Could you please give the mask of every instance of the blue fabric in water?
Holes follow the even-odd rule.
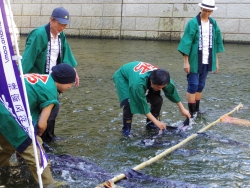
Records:
[[[86,185],[90,185],[90,181],[92,183],[90,187],[97,185],[106,181],[114,177],[114,175],[108,172],[104,169],[95,164],[84,159],[80,157],[76,157],[68,155],[60,155],[58,156],[49,154],[49,159],[50,157],[51,163],[52,173],[56,174],[60,176],[67,181],[71,180],[71,179],[79,181]],[[135,171],[131,169],[125,173],[126,178],[116,183],[118,185],[124,187],[134,187],[138,188],[153,187],[161,188],[166,187],[194,188],[198,188],[199,186],[183,182],[169,180],[165,178],[158,178],[151,176]]]

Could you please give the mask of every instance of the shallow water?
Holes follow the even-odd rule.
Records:
[[[147,147],[140,141],[150,137],[155,133],[149,132],[145,129],[145,117],[141,115],[135,115],[132,126],[133,138],[125,138],[121,135],[122,121],[122,114],[111,77],[116,70],[124,63],[136,60],[149,62],[157,66],[168,70],[176,85],[185,107],[188,107],[185,98],[187,82],[183,67],[183,59],[180,53],[176,50],[178,43],[162,41],[104,40],[98,39],[68,39],[78,63],[77,70],[80,77],[80,84],[78,88],[74,87],[60,97],[61,106],[56,125],[56,136],[64,138],[50,145],[56,150],[52,154],[68,154],[91,161],[115,176],[124,172],[151,158],[178,143],[184,139],[230,111],[241,102],[245,107],[231,116],[240,118],[249,119],[249,87],[249,53],[250,49],[249,45],[231,44],[225,44],[226,52],[219,54],[220,68],[219,74],[209,74],[200,107],[207,111],[202,117],[197,118],[196,123],[182,135],[172,134],[164,134],[156,138],[157,142],[165,143],[154,147]],[[222,123],[218,123],[205,132],[212,137],[199,136],[175,151],[156,162],[144,168],[140,172],[157,177],[190,183],[205,187],[248,187],[250,183],[250,151],[249,147],[235,143],[213,139],[215,137],[234,140],[241,143],[250,144],[249,135],[249,127]],[[180,113],[176,105],[165,99],[162,110],[161,120],[169,124],[173,124],[185,119]],[[102,182],[95,179],[84,181],[84,177],[70,177],[63,174],[54,174],[55,179],[68,181],[71,187],[94,187]],[[21,37],[19,49],[22,53],[25,37]],[[155,187],[151,184],[144,184],[143,187]],[[22,187],[28,187],[29,183],[22,183]]]

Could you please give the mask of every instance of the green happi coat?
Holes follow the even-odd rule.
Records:
[[[148,83],[149,77],[151,73],[156,67],[148,63],[137,61],[131,62],[124,65],[119,69],[117,70],[113,76],[113,80],[114,80],[118,96],[120,103],[124,101],[125,99],[129,99],[130,107],[132,114],[148,114],[150,111],[150,109],[146,99],[146,94],[148,87]],[[181,101],[176,89],[174,83],[172,79],[170,79],[170,83],[165,86],[162,90],[167,98],[172,102],[177,103]]]
[[[193,73],[198,73],[198,55],[199,41],[200,34],[199,25],[197,18],[198,17],[193,17],[187,24],[185,29],[184,34],[178,46],[178,51],[180,51],[184,56],[184,54],[188,56],[190,65],[190,72]],[[208,71],[215,71],[216,69],[216,53],[222,52],[224,51],[224,47],[222,37],[222,35],[219,27],[214,19],[209,17],[210,21],[211,24],[212,22],[213,27],[212,31],[213,35],[212,44],[213,44],[212,53],[212,62],[211,69]],[[203,63],[201,62],[199,62],[199,63]]]
[[[34,73],[45,74],[46,59],[48,51],[48,36],[46,30],[46,26],[48,25],[46,25],[37,28],[30,32],[30,33],[26,41],[26,44],[25,49],[22,55],[22,66],[24,74],[29,73]],[[66,39],[65,35],[62,31],[60,34],[61,44],[61,50],[62,54],[60,59],[59,61],[60,63],[64,62],[71,65],[72,67],[76,67],[77,63],[77,62]]]
[[[50,75],[41,75],[27,74],[24,75],[25,79],[25,84],[27,92],[32,119],[35,129],[41,111],[43,108],[51,104],[58,105],[59,103],[57,99],[58,94],[56,85],[53,79]],[[21,153],[30,145],[32,141],[25,132],[14,119],[7,109],[0,102],[0,131],[2,134],[11,144],[17,151]]]

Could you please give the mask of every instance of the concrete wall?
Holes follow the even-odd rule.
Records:
[[[69,11],[71,18],[71,22],[65,31],[65,34],[80,37],[124,38],[148,39],[159,40],[179,40],[182,35],[186,24],[189,19],[197,15],[200,9],[198,4],[202,0],[10,0],[15,22],[20,34],[28,34],[33,29],[48,22],[53,9],[59,6],[63,6]],[[215,5],[219,8],[210,15],[216,19],[222,31],[225,42],[250,42],[250,0],[217,0]]]

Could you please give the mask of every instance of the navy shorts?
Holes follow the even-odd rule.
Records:
[[[205,84],[208,72],[207,68],[208,66],[207,64],[203,64],[202,67],[202,73],[191,73],[187,75],[188,86],[187,91],[187,92],[191,94],[195,94],[197,92],[202,92],[205,86]]]

